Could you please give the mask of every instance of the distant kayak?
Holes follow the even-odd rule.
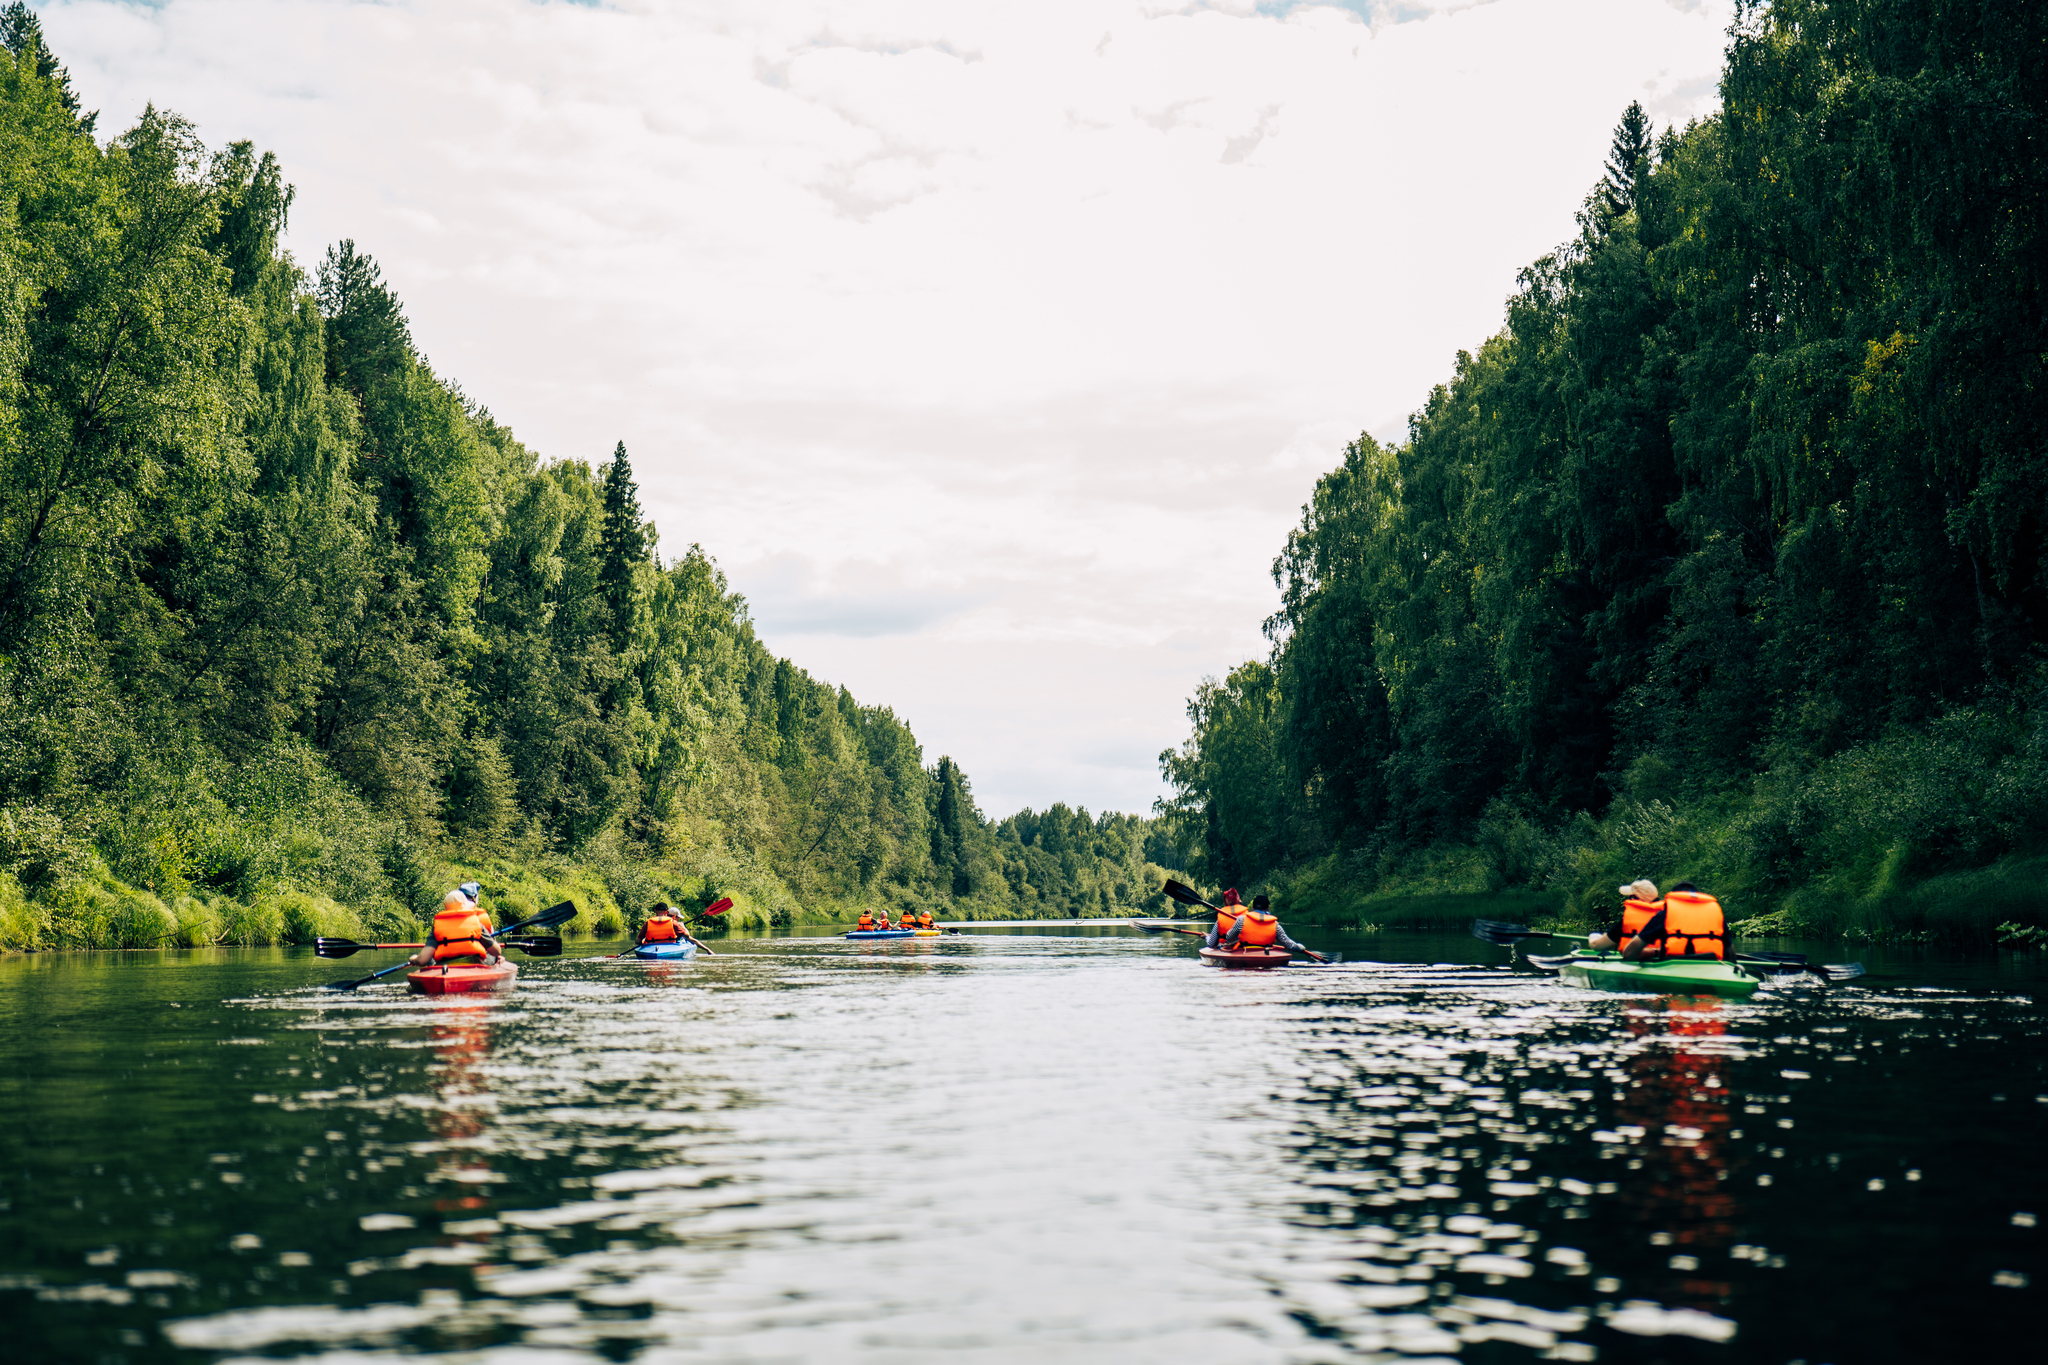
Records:
[[[492,964],[466,964],[414,969],[406,975],[412,990],[429,995],[443,995],[487,992],[507,988],[514,983],[519,969],[508,960]]]
[[[633,956],[639,959],[676,961],[692,959],[698,951],[697,944],[686,941],[641,944],[633,950]]]
[[[1624,960],[1618,953],[1582,950],[1557,958],[1530,959],[1538,965],[1557,970],[1562,980],[1597,989],[1653,993],[1708,994],[1732,998],[1748,997],[1762,984],[1762,978],[1735,963],[1709,958],[1684,958],[1648,962]]]
[[[1229,949],[1205,946],[1199,949],[1199,956],[1206,961],[1225,967],[1248,967],[1253,968],[1286,967],[1292,963],[1293,957],[1288,950],[1276,948],[1246,948]]]
[[[843,936],[850,940],[867,940],[909,938],[929,934],[935,936],[940,932],[936,930],[926,931],[903,929],[850,931]]]

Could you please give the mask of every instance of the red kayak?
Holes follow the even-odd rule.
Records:
[[[502,961],[492,964],[457,964],[416,969],[406,975],[413,990],[428,995],[443,995],[493,991],[511,987],[517,975],[517,967],[510,962]]]
[[[1292,954],[1286,949],[1242,947],[1233,949],[1203,946],[1198,953],[1204,960],[1226,967],[1286,967],[1292,960]]]

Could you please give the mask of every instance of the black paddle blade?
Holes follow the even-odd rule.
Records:
[[[1778,964],[1802,966],[1807,964],[1808,960],[1806,954],[1744,951],[1737,954],[1738,959]]]
[[[498,937],[516,933],[522,930],[548,927],[563,923],[575,916],[577,911],[573,902],[565,901],[530,918],[505,927],[497,931]]]
[[[316,955],[324,958],[341,959],[351,956],[367,946],[346,938],[337,938],[317,937],[315,943]]]
[[[1177,881],[1169,879],[1164,884],[1163,891],[1168,897],[1183,904],[1207,906],[1211,908],[1215,908],[1195,891]]]
[[[1524,939],[1541,935],[1540,931],[1532,931],[1524,925],[1479,919],[1473,922],[1471,931],[1474,937],[1501,946],[1510,946]]]
[[[538,936],[527,938],[500,939],[501,945],[518,949],[530,956],[542,957],[560,956],[563,950],[563,940],[557,936]]]
[[[1843,964],[1826,964],[1820,969],[1830,982],[1841,982],[1855,979],[1866,975],[1866,970],[1862,963],[1845,963]]]

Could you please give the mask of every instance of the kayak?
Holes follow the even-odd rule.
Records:
[[[407,979],[414,991],[429,995],[444,995],[494,991],[513,985],[519,969],[508,960],[493,964],[467,964],[422,968],[407,973]]]
[[[864,940],[908,938],[918,936],[925,931],[902,929],[892,929],[888,930],[850,931],[843,936],[850,940]],[[928,931],[935,936],[939,931]]]
[[[641,944],[633,950],[633,956],[639,959],[672,961],[687,960],[695,956],[698,945],[685,941]]]
[[[1253,968],[1284,967],[1292,963],[1292,955],[1288,950],[1277,948],[1245,948],[1229,949],[1205,946],[1199,949],[1199,956],[1206,961],[1225,967],[1248,967]]]
[[[1762,980],[1738,964],[1710,958],[1686,958],[1649,962],[1630,962],[1613,952],[1596,952],[1587,948],[1559,958],[1544,958],[1539,965],[1555,968],[1563,980],[1593,988],[1622,991],[1713,995],[1735,998],[1745,997],[1756,991]]]

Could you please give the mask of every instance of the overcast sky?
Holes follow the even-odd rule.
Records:
[[[104,135],[126,128],[149,100],[190,117],[213,144],[246,137],[277,154],[298,191],[287,243],[305,268],[344,235],[380,261],[428,358],[546,458],[602,459],[623,438],[667,553],[701,542],[744,594],[771,649],[909,720],[932,760],[951,753],[992,816],[1056,801],[1144,812],[1159,792],[1156,753],[1185,736],[1184,700],[1197,682],[1265,651],[1259,625],[1277,602],[1268,569],[1315,481],[1360,430],[1395,438],[1455,357],[1498,329],[1516,270],[1566,238],[1627,101],[1640,98],[1660,127],[1711,112],[1729,6],[1721,0],[1497,0],[1493,3],[1118,3],[1114,0],[748,0],[590,5],[503,0],[174,0],[146,3],[40,3],[46,34]]]

